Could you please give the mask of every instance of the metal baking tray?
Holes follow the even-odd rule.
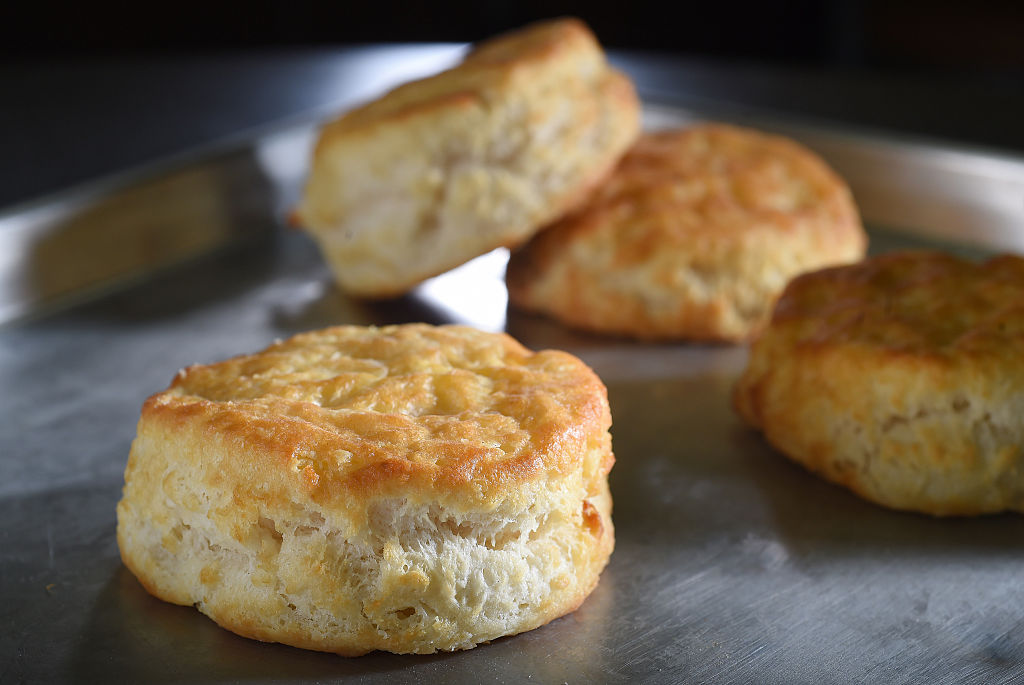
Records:
[[[851,682],[991,682],[1019,678],[1024,664],[1024,599],[1018,575],[1024,556],[1024,516],[1010,515],[945,520],[884,510],[822,481],[776,454],[734,417],[727,397],[747,355],[743,347],[636,343],[575,333],[546,320],[509,310],[501,277],[506,253],[493,252],[392,301],[365,304],[342,295],[307,236],[282,228],[279,219],[296,196],[315,127],[292,125],[185,165],[97,186],[0,217],[0,412],[0,682],[80,681],[123,682],[319,681],[344,677],[356,682]],[[276,338],[333,323],[458,322],[509,332],[532,348],[561,347],[588,361],[609,387],[617,464],[611,475],[618,546],[599,586],[578,611],[539,629],[463,652],[430,656],[371,655],[350,659],[238,638],[191,609],[151,599],[120,562],[115,539],[115,506],[140,404],[184,366],[259,349]],[[670,125],[712,115],[792,135],[819,150],[851,182],[877,252],[900,247],[935,246],[979,255],[996,250],[1024,250],[1024,159],[707,107],[698,112],[664,102],[646,107],[649,126]]]

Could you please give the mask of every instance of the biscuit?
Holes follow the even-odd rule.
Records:
[[[736,342],[747,338],[767,321],[773,302],[790,278],[803,271],[857,260],[865,254],[866,238],[847,185],[816,156],[790,140],[727,125],[704,125],[686,129],[644,134],[584,207],[552,225],[512,256],[507,273],[510,300],[519,308],[547,314],[569,325],[596,332],[622,335],[642,339],[681,339]]]
[[[795,279],[782,294],[769,325],[752,347],[749,363],[734,391],[734,404],[740,415],[780,451],[815,473],[883,506],[940,515],[973,515],[1009,510],[1024,511],[1024,258],[1003,255],[980,265],[930,251],[887,254],[858,264],[811,273]]]
[[[123,561],[151,594],[172,603],[195,606],[225,628],[247,637],[352,656],[377,649],[409,654],[469,648],[485,641],[529,630],[574,610],[595,586],[614,546],[607,475],[613,463],[606,390],[594,373],[577,358],[559,351],[530,352],[507,335],[418,324],[382,328],[340,327],[299,335],[254,354],[181,371],[168,389],[146,400],[127,466],[116,531]]]
[[[422,281],[498,247],[517,245],[578,202],[612,167],[639,132],[639,103],[630,80],[607,65],[603,52],[591,32],[578,20],[566,19],[537,24],[480,44],[456,67],[430,78],[409,83],[325,126],[316,145],[310,177],[295,218],[314,236],[341,286],[354,295],[377,297],[399,295]]]

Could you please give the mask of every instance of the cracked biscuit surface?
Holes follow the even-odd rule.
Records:
[[[375,650],[422,653],[470,648],[484,641],[534,628],[575,609],[593,589],[614,545],[607,475],[613,463],[605,387],[588,367],[571,355],[555,351],[529,352],[510,337],[453,326],[406,325],[382,328],[340,327],[295,336],[255,354],[182,370],[168,389],[146,400],[126,471],[123,498],[118,506],[118,540],[124,562],[151,594],[167,601],[196,607],[225,628],[248,637],[353,656]]]
[[[324,126],[316,146],[310,176],[295,218],[317,241],[339,284],[350,293],[370,297],[397,296],[421,282],[500,246],[515,246],[577,203],[607,173],[639,132],[639,103],[630,79],[608,66],[603,52],[589,29],[578,20],[564,19],[539,23],[479,44],[458,66],[430,78],[408,83]]]
[[[1009,510],[1024,511],[1024,258],[1001,255],[981,265],[931,251],[882,255],[856,265],[825,270],[795,278],[781,297],[768,327],[753,344],[749,364],[735,388],[734,402],[739,414],[780,451],[812,471],[881,505],[939,515],[974,515]]]
[[[867,241],[848,187],[821,159],[793,141],[733,126],[709,124],[644,134],[585,205],[541,232],[512,256],[507,273],[510,300],[521,308],[547,314],[582,329],[643,339],[677,339],[735,341],[746,339],[766,322],[775,299],[790,278],[805,271],[863,258]]]

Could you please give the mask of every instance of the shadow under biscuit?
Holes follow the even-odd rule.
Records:
[[[564,350],[607,347],[611,345],[632,342],[624,339],[589,333],[568,327],[548,317],[523,311],[512,305],[508,305],[506,311],[506,322],[505,331],[531,349],[560,349]]]
[[[614,593],[614,582],[607,576],[577,612],[527,633],[500,639],[468,651],[404,656],[377,651],[354,659],[244,638],[221,628],[192,607],[173,605],[150,596],[121,562],[116,544],[114,508],[120,491],[119,482],[105,487],[40,493],[0,499],[0,515],[19,528],[46,518],[41,530],[32,530],[5,556],[3,570],[10,601],[4,609],[16,619],[0,631],[0,656],[19,645],[12,661],[4,665],[4,677],[29,682],[212,682],[325,680],[385,673],[391,682],[442,682],[451,677],[480,681],[525,678],[535,673],[553,675],[542,681],[571,679],[571,663],[599,663],[599,653],[608,640],[606,618]],[[555,651],[571,651],[580,661],[552,661],[548,656]],[[47,546],[52,557],[46,566]]]
[[[806,672],[828,667],[829,660],[850,661],[849,645],[860,645],[855,661],[881,675],[921,658],[927,681],[943,680],[951,662],[996,679],[1011,673],[1024,649],[1020,633],[1022,603],[1014,591],[1017,566],[1024,555],[1024,516],[1005,515],[966,519],[940,519],[882,509],[820,479],[776,453],[731,411],[730,395],[742,356],[721,358],[717,371],[686,373],[663,363],[663,378],[632,379],[612,376],[607,380],[613,416],[613,444],[617,460],[610,476],[617,544],[610,568],[617,582],[612,615],[648,617],[633,627],[637,641],[623,625],[613,662],[630,664],[641,673],[660,662],[652,645],[672,644],[675,655],[701,655],[669,665],[691,681],[729,677],[744,680],[772,664],[792,663],[813,639],[822,662]],[[948,660],[924,659],[935,652],[944,654]],[[758,654],[748,662],[737,656]]]
[[[530,631],[500,638],[462,654],[448,665],[446,677],[461,676],[467,682],[530,682],[551,683],[574,682],[604,682],[613,665],[614,648],[621,636],[616,632],[616,603],[619,598],[613,556],[612,565],[605,569],[597,586],[577,610]]]
[[[243,638],[220,627],[193,608],[169,604],[148,595],[131,573],[122,566],[117,566],[98,596],[81,639],[68,665],[68,674],[80,682],[220,682],[322,679],[417,670],[435,671],[457,653],[440,653],[432,655],[398,655],[376,652],[353,658]]]
[[[729,540],[752,551],[751,536],[774,541],[784,561],[811,569],[854,559],[980,560],[1024,555],[1024,515],[1006,514],[967,518],[941,518],[884,509],[816,476],[779,454],[732,412],[730,395],[742,356],[723,356],[718,371],[688,375],[662,363],[663,377],[632,380],[604,368],[613,418],[613,445],[617,460],[609,478],[615,502],[614,515],[619,545],[697,546]],[[590,351],[592,366],[601,374],[603,362]],[[761,556],[749,561],[753,566],[776,563]],[[679,366],[686,357],[681,350],[676,359]],[[743,564],[746,551],[735,555]]]
[[[49,491],[0,498],[0,514],[23,538],[9,538],[2,559],[6,615],[13,619],[0,629],[0,660],[4,681],[113,683],[118,682],[224,682],[329,678],[409,671],[409,681],[416,671],[439,678],[447,660],[458,654],[394,655],[377,652],[354,659],[243,638],[221,628],[193,608],[170,604],[150,596],[121,562],[115,538],[115,506],[120,493],[120,482],[102,486]]]
[[[275,307],[271,312],[272,325],[286,335],[299,332],[346,324],[381,326],[408,323],[427,323],[436,325],[460,323],[457,317],[413,293],[394,298],[373,300],[355,298],[347,294],[331,281],[321,280],[312,285],[317,292],[304,301]]]
[[[776,530],[797,562],[833,561],[838,558],[920,558],[939,557],[950,560],[1024,554],[1024,515],[1009,513],[970,517],[935,517],[921,513],[892,510],[865,500],[843,487],[830,483],[791,461],[774,449],[757,432],[739,426],[730,438],[738,454],[745,454],[744,467],[770,507]]]
[[[415,323],[468,325],[482,330],[496,332],[506,329],[505,311],[507,296],[501,277],[507,257],[507,251],[498,249],[469,261],[462,265],[422,283],[406,294],[389,298],[361,298],[350,295],[334,283],[325,265],[318,271],[324,274],[308,284],[298,298],[273,308],[272,323],[283,332],[290,333],[341,324],[384,325]]]
[[[575,613],[528,632],[500,639],[463,652],[440,652],[428,655],[400,655],[378,652],[351,658],[247,639],[223,629],[191,607],[168,604],[148,595],[127,569],[119,565],[113,569],[87,619],[82,636],[65,668],[69,679],[81,682],[211,682],[320,680],[388,673],[393,682],[441,682],[454,675],[495,681],[516,674],[523,678],[539,674],[543,683],[580,674],[569,664],[592,663],[599,669],[598,651],[607,639],[602,632],[613,589],[611,581],[604,577],[598,588]],[[555,650],[573,652],[572,661],[551,660],[547,657]]]

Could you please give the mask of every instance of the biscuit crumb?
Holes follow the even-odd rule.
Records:
[[[980,264],[935,252],[903,252],[877,256],[858,264],[810,273],[793,280],[780,298],[769,326],[752,346],[749,362],[733,393],[738,413],[780,451],[817,474],[881,505],[942,516],[1024,511],[1024,299],[1024,257],[1004,255]]]
[[[435,76],[404,85],[325,126],[316,145],[309,179],[296,216],[318,243],[342,289],[363,297],[387,297],[402,294],[422,281],[499,247],[517,246],[543,226],[572,208],[606,175],[639,132],[639,102],[630,79],[609,66],[595,37],[580,20],[562,19],[535,24],[477,45],[458,66]]]

